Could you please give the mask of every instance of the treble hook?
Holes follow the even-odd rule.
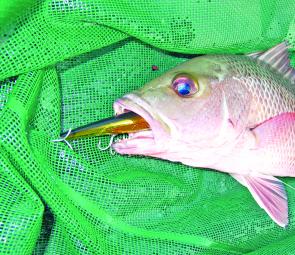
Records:
[[[111,147],[108,149],[110,150],[110,154],[113,156],[116,155],[116,151],[113,151],[115,150]]]
[[[97,145],[98,149],[102,151],[104,151],[110,148],[111,148],[111,146],[116,135],[112,135],[109,143],[107,147],[103,148],[102,146],[101,148],[101,142],[100,138],[99,141]]]
[[[72,130],[70,129],[69,129],[65,137],[53,140],[50,142],[65,142],[68,146],[69,148],[73,150],[72,146],[71,145],[66,139],[70,134]]]
[[[104,151],[110,149],[110,152],[113,156],[115,154],[115,150],[114,152],[111,147],[114,141],[114,138],[118,135],[112,135],[110,139],[110,141],[107,147],[103,148],[101,145],[101,141],[99,138],[99,141],[97,145],[97,146],[99,150]],[[57,139],[53,140],[50,141],[53,142],[65,142],[68,146],[69,148],[73,150],[73,148],[70,143],[66,140],[69,135],[70,135],[72,130],[70,129],[69,129],[66,135],[62,138]]]

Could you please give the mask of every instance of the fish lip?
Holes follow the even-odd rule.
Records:
[[[123,113],[127,111],[131,111],[139,115],[145,119],[149,125],[155,142],[158,142],[164,138],[167,134],[158,119],[160,119],[151,109],[151,108],[147,102],[143,99],[134,93],[130,94],[125,95],[121,98],[115,101],[113,105],[114,111],[116,115],[119,114]]]

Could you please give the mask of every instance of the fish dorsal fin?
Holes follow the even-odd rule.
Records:
[[[260,52],[256,52],[248,54],[246,55],[249,57],[254,58],[252,59],[257,59],[265,52],[261,52],[260,50]]]
[[[262,53],[261,52],[253,53],[249,54],[248,56],[253,58],[260,62],[260,61],[266,63],[280,73],[287,79],[288,79],[292,82],[291,83],[295,84],[295,71],[290,65],[290,61],[288,49],[289,47],[288,43],[285,41]]]

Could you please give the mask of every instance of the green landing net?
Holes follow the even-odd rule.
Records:
[[[97,149],[98,137],[72,141],[73,151],[63,143],[52,143],[61,132],[113,115],[112,102],[126,93],[137,88],[178,64],[198,54],[223,53],[238,54],[265,50],[284,40],[288,40],[294,49],[295,43],[295,0],[233,0],[229,1],[207,0],[103,0],[0,0],[0,226],[0,254],[36,254],[173,255],[209,254],[216,255],[244,254],[275,255],[295,254],[295,192],[288,188],[290,225],[285,229],[278,227],[256,203],[248,191],[227,174],[188,167],[177,163],[142,157],[113,155],[108,151],[101,151]],[[284,178],[285,182],[295,185],[294,179]],[[110,139],[106,137],[103,141],[106,145]]]

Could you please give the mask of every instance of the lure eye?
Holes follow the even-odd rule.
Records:
[[[194,80],[187,76],[181,75],[182,76],[178,76],[173,80],[172,85],[172,86],[174,90],[179,96],[184,97],[188,97],[194,94],[198,91],[198,85]]]

